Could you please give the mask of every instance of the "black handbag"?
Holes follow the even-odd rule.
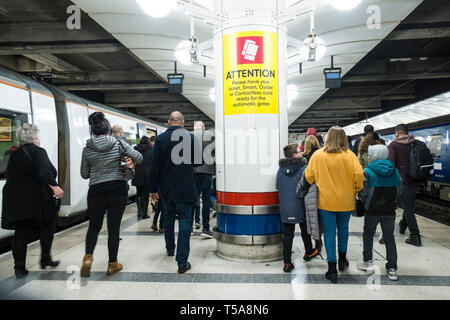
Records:
[[[134,179],[135,173],[135,165],[131,157],[128,155],[123,147],[122,143],[119,139],[118,143],[120,159],[120,169],[122,173],[122,174],[126,181]]]
[[[365,213],[364,202],[361,200],[357,198],[356,197],[355,209],[355,213],[357,217],[363,217]]]

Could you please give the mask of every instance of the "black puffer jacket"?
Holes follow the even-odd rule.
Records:
[[[143,155],[143,160],[141,164],[136,165],[135,172],[135,177],[132,181],[132,185],[137,186],[150,185],[150,168],[153,156],[153,149],[148,145],[144,144],[140,144],[133,148]]]

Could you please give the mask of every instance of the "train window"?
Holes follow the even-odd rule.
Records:
[[[0,110],[0,179],[7,179],[6,171],[9,159],[12,152],[19,147],[19,142],[17,136],[17,131],[23,124],[28,122],[28,116],[25,114],[14,113],[9,111],[4,110]]]
[[[428,146],[433,157],[441,157],[442,153],[442,134],[437,134],[439,135],[435,135],[431,136],[431,139]]]

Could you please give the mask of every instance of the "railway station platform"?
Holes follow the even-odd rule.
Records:
[[[373,300],[450,299],[450,227],[420,216],[416,216],[422,235],[422,247],[415,247],[404,243],[407,235],[398,234],[398,223],[395,232],[398,254],[398,281],[389,281],[384,270],[385,248],[378,243],[379,227],[374,242],[374,262],[380,269],[379,279],[377,273],[372,276],[356,269],[356,264],[362,260],[362,238],[363,218],[352,217],[350,221],[348,255],[350,266],[346,272],[339,273],[339,282],[333,285],[323,276],[327,269],[325,248],[321,256],[305,263],[302,258],[304,251],[298,229],[294,240],[293,255],[294,270],[289,274],[282,271],[282,261],[264,262],[244,262],[224,260],[215,254],[217,240],[204,238],[196,231],[191,237],[191,248],[189,260],[193,268],[184,274],[178,274],[175,259],[166,255],[163,234],[150,230],[152,219],[138,220],[136,216],[136,204],[127,206],[122,223],[119,261],[125,268],[113,276],[106,276],[107,259],[107,241],[106,224],[101,231],[94,256],[91,278],[79,278],[79,271],[84,253],[87,222],[56,234],[52,250],[53,258],[62,261],[56,269],[41,270],[39,265],[40,253],[39,242],[28,245],[27,268],[31,273],[24,279],[16,280],[13,271],[13,259],[10,252],[0,255],[0,294],[2,299],[101,300],[105,299],[122,300],[140,300],[144,299],[159,300],[299,300],[320,299],[333,300],[354,299]],[[398,221],[401,210],[397,210]],[[213,217],[212,226],[217,222]]]

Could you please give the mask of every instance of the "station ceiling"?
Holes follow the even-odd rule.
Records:
[[[213,121],[183,95],[179,94],[168,94],[166,81],[85,13],[81,12],[81,30],[68,30],[66,23],[68,17],[67,8],[74,4],[68,0],[0,0],[0,65],[14,71],[23,73],[45,81],[77,95],[113,107],[130,111],[157,122],[166,123],[170,112],[178,109],[185,115],[187,129],[193,129],[193,120],[203,120],[209,128],[214,125]]]
[[[174,12],[164,19],[151,18],[141,10],[134,0],[72,0],[18,0],[12,1],[0,0],[0,65],[10,69],[40,77],[66,90],[112,107],[121,108],[159,122],[165,122],[171,110],[179,110],[185,115],[187,128],[192,130],[193,120],[204,120],[208,128],[214,125],[214,104],[208,97],[209,90],[214,86],[214,68],[208,65],[206,78],[203,74],[203,66],[177,66],[185,75],[184,94],[167,94],[166,74],[173,71],[173,50],[180,41],[189,38],[189,18],[182,12]],[[328,48],[326,56],[316,63],[302,62],[302,75],[298,71],[299,60],[293,47],[288,47],[288,83],[298,86],[299,94],[288,111],[291,132],[305,132],[308,127],[315,127],[323,131],[336,124],[344,126],[449,90],[450,84],[450,0],[364,0],[358,8],[348,12],[337,12],[329,4],[328,0],[303,0],[305,6],[316,5],[316,31],[324,40]],[[344,75],[341,89],[325,89],[322,70],[330,65],[330,55],[334,55],[335,65],[343,69]],[[65,9],[74,3],[82,9],[81,30],[67,30],[66,23],[68,16]],[[302,40],[308,33],[309,20],[305,15],[288,25],[288,35]],[[368,30],[366,23],[368,18],[367,9],[371,4],[381,8],[381,24],[379,29]],[[201,42],[212,38],[212,26],[196,22],[196,32]],[[195,1],[208,8],[209,0]]]

